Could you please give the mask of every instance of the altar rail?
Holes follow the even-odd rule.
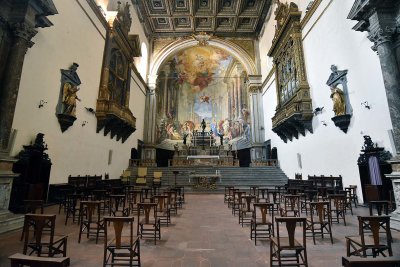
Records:
[[[129,167],[157,167],[156,161],[148,159],[144,160],[130,159],[129,163]],[[172,159],[168,161],[168,166],[173,166],[182,167],[193,166],[194,164],[193,159],[181,159]],[[215,159],[212,166],[230,166],[239,167],[239,159],[232,159]],[[251,167],[259,167],[274,166],[279,167],[279,161],[275,159],[268,160],[260,160],[251,162]]]

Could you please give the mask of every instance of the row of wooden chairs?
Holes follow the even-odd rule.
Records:
[[[287,264],[291,266],[308,266],[306,246],[306,236],[312,236],[314,245],[316,237],[328,235],[333,245],[332,226],[334,219],[338,222],[342,219],[345,225],[345,214],[349,209],[352,214],[351,202],[357,205],[347,194],[329,195],[325,198],[304,198],[303,209],[301,203],[301,195],[291,195],[283,194],[279,189],[267,190],[266,197],[252,186],[248,192],[231,186],[225,188],[224,200],[232,210],[232,215],[238,215],[240,225],[250,224],[250,237],[257,245],[257,239],[265,238],[270,240],[270,263],[272,267],[276,262],[280,266]],[[382,216],[382,211],[387,212],[387,208],[378,206],[383,203],[370,203],[370,216],[358,216],[359,224],[359,235],[346,237],[347,256],[355,255],[360,256],[371,256],[375,257],[380,254],[386,257],[386,251],[389,256],[393,255],[391,247],[390,216]],[[303,238],[299,241],[294,238],[295,229],[299,222],[302,227]],[[287,232],[285,237],[281,238],[280,224],[285,224]],[[372,210],[373,205],[377,206],[378,215],[373,217]],[[308,213],[307,217],[300,216],[303,210]],[[282,193],[278,198],[274,193]],[[379,235],[383,233],[384,239]],[[371,233],[372,237],[367,236]],[[281,256],[285,253],[285,257]]]

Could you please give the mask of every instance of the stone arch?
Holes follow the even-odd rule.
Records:
[[[160,67],[167,60],[169,56],[178,52],[178,51],[198,45],[198,41],[193,38],[189,38],[191,39],[177,40],[169,44],[156,54],[151,63],[150,66],[148,81],[149,84],[154,84],[157,77],[157,74]],[[208,40],[208,45],[223,49],[228,52],[238,60],[243,66],[245,70],[248,75],[257,75],[257,69],[253,60],[247,53],[244,49],[237,45],[229,41],[221,39],[215,37]]]

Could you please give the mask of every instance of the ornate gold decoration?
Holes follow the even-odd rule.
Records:
[[[275,13],[276,17],[277,25],[273,43],[268,55],[273,57],[276,80],[278,104],[276,110],[276,115],[272,118],[273,126],[273,131],[279,135],[285,143],[288,139],[292,141],[293,137],[298,138],[298,132],[304,136],[306,129],[313,133],[312,124],[312,106],[309,87],[306,74],[302,43],[301,22],[300,24],[301,13],[295,3],[285,4],[280,3]]]
[[[119,3],[118,8],[118,12],[116,17],[107,30],[107,35],[104,54],[100,88],[96,106],[97,132],[104,129],[104,136],[111,132],[111,138],[116,136],[118,142],[121,138],[123,143],[136,129],[135,125],[136,120],[129,108],[130,79],[133,66],[133,57],[137,56],[139,48],[138,43],[140,43],[137,37],[128,34],[132,21],[129,11],[129,6],[127,3],[123,8]]]
[[[208,45],[208,41],[212,38],[212,35],[207,34],[206,32],[201,32],[195,35],[192,35],[193,38],[198,41],[198,45],[200,46],[204,46]]]
[[[249,56],[250,56],[254,61],[255,57],[254,40],[250,39],[232,38],[224,38],[227,40],[239,46],[245,51],[246,51]]]

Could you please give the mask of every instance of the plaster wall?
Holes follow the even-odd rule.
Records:
[[[59,183],[66,182],[68,175],[89,175],[109,173],[111,178],[117,178],[128,165],[131,147],[137,147],[137,139],[142,139],[145,96],[144,91],[145,85],[140,84],[138,77],[132,72],[130,95],[130,108],[137,120],[137,129],[127,140],[124,144],[104,135],[103,130],[96,134],[96,117],[84,107],[95,108],[98,94],[106,31],[89,6],[86,0],[53,0],[59,13],[49,18],[55,26],[49,28],[41,29],[34,39],[35,45],[27,51],[24,64],[13,126],[18,132],[12,152],[14,156],[22,149],[22,145],[28,144],[33,141],[37,133],[41,132],[45,134],[44,139],[48,146],[48,153],[53,163],[51,171],[50,183]],[[60,93],[60,69],[68,69],[73,62],[79,63],[79,67],[77,71],[82,83],[78,95],[81,101],[77,103],[76,113],[77,119],[69,129],[62,133],[56,115],[56,108]],[[44,107],[39,109],[38,104],[41,99],[47,102]],[[108,164],[110,150],[112,153],[111,164]],[[87,125],[82,126],[85,120]]]
[[[344,185],[357,184],[359,189],[358,195],[361,196],[360,183],[357,161],[363,142],[363,135],[370,135],[373,141],[387,150],[393,151],[388,132],[392,127],[387,103],[382,74],[378,57],[371,49],[372,43],[367,39],[366,34],[353,31],[354,22],[346,18],[354,1],[324,1],[303,30],[303,43],[307,75],[311,90],[311,96],[313,103],[313,110],[317,107],[324,107],[323,113],[313,117],[313,134],[306,131],[306,135],[285,144],[272,130],[272,121],[277,103],[274,77],[266,83],[263,89],[263,99],[265,119],[266,140],[271,139],[272,146],[278,148],[278,155],[282,169],[291,179],[296,172],[302,173],[304,178],[308,175],[343,175]],[[353,116],[347,134],[336,127],[331,119],[334,115],[329,87],[325,84],[331,72],[330,67],[333,64],[337,65],[339,70],[348,69],[348,85],[350,101],[353,108]],[[367,109],[360,104],[367,100],[372,109]],[[301,156],[302,168],[298,163],[298,152]],[[268,69],[264,67],[263,76],[265,76]],[[323,120],[328,126],[322,125]]]

